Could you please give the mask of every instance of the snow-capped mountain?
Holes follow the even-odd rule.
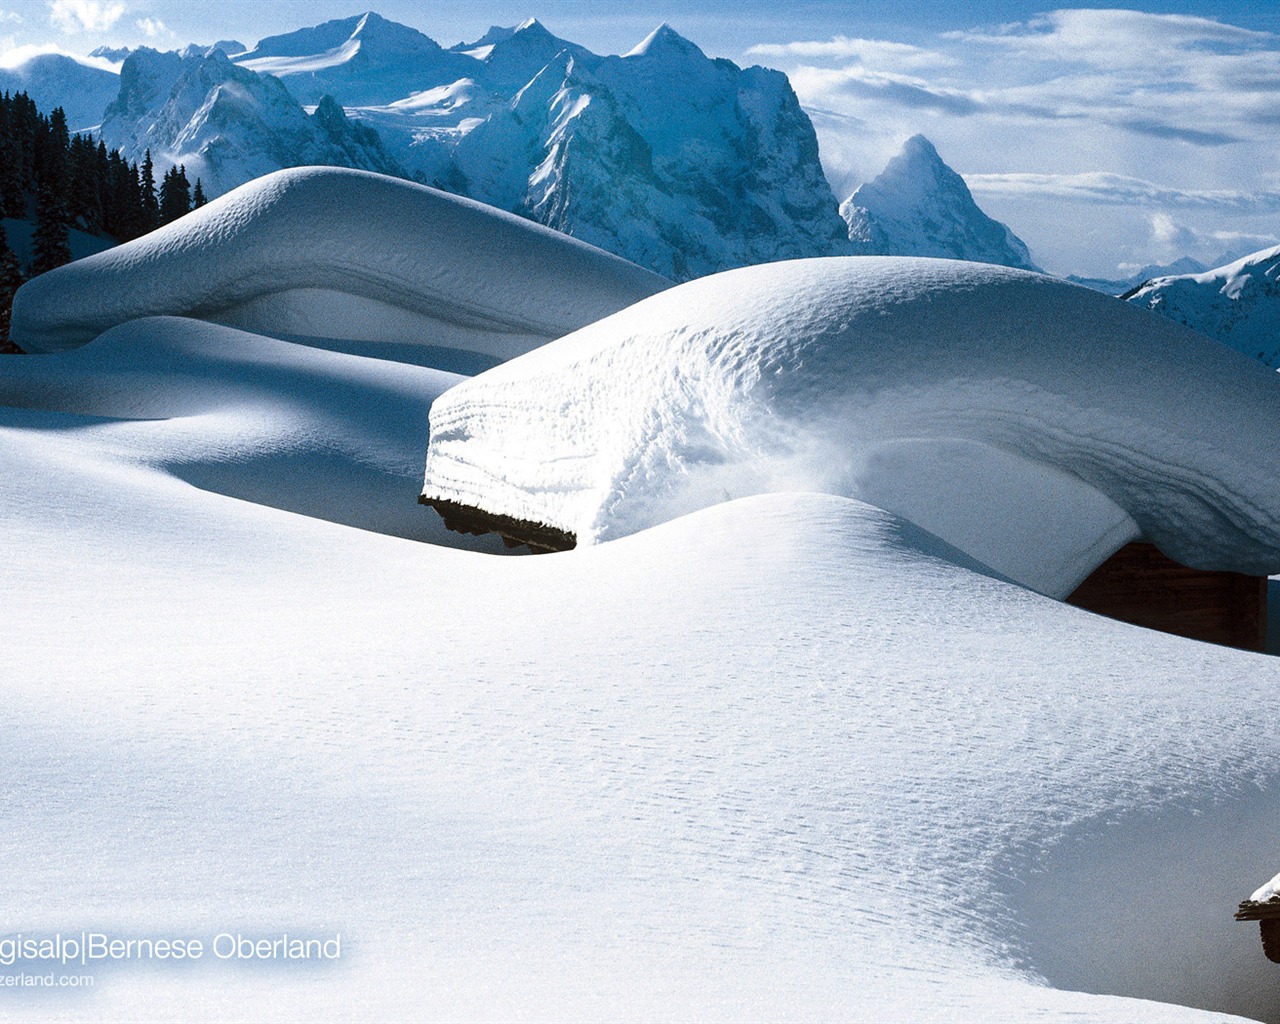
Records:
[[[186,56],[189,52],[197,52],[202,53],[212,48],[221,50],[229,56],[234,56],[248,49],[244,44],[236,40],[219,40],[211,44],[201,44],[197,43],[189,44],[181,53]],[[139,48],[99,46],[90,52],[89,56],[101,58],[116,63],[121,63]]]
[[[1007,226],[989,217],[978,207],[962,177],[943,161],[932,144],[922,135],[914,135],[877,178],[859,187],[839,208],[857,253],[869,255],[909,255],[971,260],[1037,271],[1026,245]]]
[[[664,23],[626,56],[600,56],[553,34],[534,18],[510,29],[493,27],[479,40],[445,49],[416,30],[369,13],[263,40],[230,60],[217,50],[161,54],[143,47],[128,56],[103,131],[107,143],[138,159],[149,147],[158,163],[183,162],[213,196],[270,170],[302,163],[336,164],[405,175],[536,220],[679,280],[753,262],[850,252],[847,234],[819,161],[816,135],[783,73],[712,59]],[[298,103],[318,106],[309,117]]]
[[[309,116],[278,78],[257,73],[231,62],[217,47],[200,54],[159,53],[143,48],[131,54],[122,67],[120,94],[107,112],[101,133],[108,146],[119,148],[128,159],[140,160],[149,148],[157,165],[185,164],[190,178],[200,177],[208,194],[217,195],[253,178],[286,167],[316,164],[352,167],[403,176],[403,170],[386,152],[374,130],[348,120],[341,107],[326,96]]]
[[[370,12],[262,40],[252,49],[236,56],[236,61],[252,71],[272,74],[284,80],[295,97],[304,104],[316,104],[327,93],[346,106],[386,104],[467,76],[475,59],[447,50],[421,32]]]
[[[1155,278],[1124,297],[1130,302],[1148,308],[1204,333],[1248,356],[1258,359],[1272,367],[1280,367],[1280,246],[1261,250],[1227,265],[1203,273]]]
[[[514,210],[679,280],[739,265],[848,251],[834,197],[820,167],[814,130],[783,73],[711,59],[665,24],[624,57],[605,57],[562,51],[507,103],[498,107],[481,124],[456,136],[449,164],[455,188],[501,208]],[[493,44],[489,62],[522,37],[519,33]]]
[[[102,59],[77,58],[59,53],[45,53],[33,56],[13,66],[0,68],[0,91],[26,92],[35,103],[38,109],[46,114],[61,106],[65,111],[69,130],[73,133],[98,126],[102,122],[104,111],[119,91],[119,75],[106,67]]]

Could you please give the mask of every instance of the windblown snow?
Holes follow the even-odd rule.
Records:
[[[746,268],[678,287],[453,389],[433,407],[424,495],[554,527],[588,543],[626,535],[713,503],[760,492],[812,490],[858,498],[901,514],[1009,577],[1045,593],[1064,597],[1123,543],[1143,536],[1183,564],[1261,574],[1280,572],[1280,455],[1271,439],[1280,415],[1280,387],[1265,370],[1190,332],[1093,292],[1039,275],[959,261],[847,257]]]
[[[283,216],[321,171],[274,177],[107,258],[88,259],[23,287],[20,322],[65,351],[0,360],[0,494],[3,669],[0,937],[100,931],[123,937],[342,936],[338,963],[119,963],[96,970],[92,988],[5,989],[0,1019],[260,1020],[653,1019],[1217,1021],[1230,1012],[1277,1019],[1280,987],[1234,905],[1275,870],[1280,727],[1270,714],[1280,676],[1274,660],[1104,620],[1006,581],[918,524],[851,496],[789,489],[740,498],[741,467],[780,465],[803,426],[827,456],[841,433],[880,421],[885,463],[922,485],[943,467],[994,475],[1005,465],[1096,517],[1124,517],[1197,550],[1267,552],[1273,471],[1262,416],[1275,423],[1273,375],[1164,321],[1101,296],[1012,271],[924,260],[815,261],[742,271],[667,291],[476,378],[210,323],[211,311],[244,307],[243,278],[282,274],[291,289],[335,290],[334,254],[355,252],[348,272],[427,319],[459,307],[526,324],[540,288],[569,321],[618,308],[662,282],[495,212],[368,175],[323,171],[334,196],[359,197],[364,234],[343,216]],[[714,508],[641,517],[616,504],[630,536],[543,558],[495,558],[442,531],[416,501],[429,415],[476,479],[550,508],[553,481],[587,520],[580,481],[608,482],[634,428],[662,439],[633,477],[655,486],[703,463],[725,470]],[[400,330],[399,312],[364,310],[374,333]],[[1121,326],[1137,354],[1113,351]],[[1197,375],[1195,402],[1176,367]]]
[[[656,275],[556,232],[467,200],[398,179],[338,168],[300,168],[266,176],[142,238],[36,278],[21,290],[13,308],[11,335],[26,351],[47,352],[84,344],[111,327],[142,317],[164,315],[192,316],[268,334],[457,348],[504,360],[651,295],[668,284]]]

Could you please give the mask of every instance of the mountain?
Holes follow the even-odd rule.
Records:
[[[45,53],[32,56],[13,66],[0,68],[0,91],[26,92],[40,110],[50,112],[60,105],[66,113],[69,130],[73,133],[98,126],[102,121],[105,110],[119,91],[119,75],[101,66],[103,62],[69,56],[59,53]]]
[[[143,48],[129,56],[122,67],[120,93],[103,123],[102,135],[109,147],[118,147],[126,158],[140,161],[149,148],[157,165],[186,164],[189,179],[201,178],[207,194],[216,195],[263,174],[286,167],[314,164],[353,167],[404,176],[401,167],[387,154],[374,130],[350,121],[334,101],[324,96],[312,115],[307,114],[277,77],[255,73],[230,61],[222,50],[213,48],[202,54],[159,53]]]
[[[1200,331],[1242,353],[1257,359],[1274,368],[1280,368],[1280,245],[1256,252],[1224,266],[1201,273],[1154,278],[1124,297],[1133,304],[1145,307]]]
[[[524,214],[678,280],[746,264],[848,251],[834,197],[820,167],[815,133],[784,74],[755,67],[742,70],[728,60],[711,59],[665,24],[628,55],[604,57],[563,50],[512,99],[455,141],[450,165],[456,184],[477,199]],[[493,43],[490,61],[521,35]]]
[[[221,50],[229,56],[233,56],[241,53],[248,48],[242,43],[235,40],[219,40],[211,44],[189,44],[182,52],[183,56],[193,51],[202,53],[212,48]],[[117,63],[123,62],[131,53],[135,52],[135,48],[99,46],[90,52],[89,57],[97,57]]]
[[[1099,279],[1068,275],[1066,280],[1112,296],[1120,296],[1136,287],[1156,277],[1172,276],[1203,273],[1209,267],[1194,258],[1183,256],[1168,264],[1150,264],[1123,279]]]
[[[963,259],[1038,271],[1026,245],[1007,226],[989,217],[978,207],[962,177],[943,161],[932,144],[922,135],[914,135],[877,178],[859,187],[839,208],[856,251],[868,255],[908,255]]]
[[[120,90],[102,130],[107,142],[136,160],[150,147],[158,164],[183,162],[213,196],[268,170],[303,163],[323,163],[400,173],[554,227],[674,279],[684,279],[750,263],[850,252],[847,232],[822,169],[814,130],[783,73],[710,58],[665,23],[625,56],[600,56],[555,35],[535,19],[446,50],[421,33],[370,13],[272,37],[230,60],[219,51],[161,54],[143,47],[128,56],[121,70]],[[318,105],[310,117],[298,104]]]
[[[353,17],[330,21],[318,26],[263,39],[252,50],[236,55],[236,62],[253,71],[272,74],[284,80],[295,97],[303,104],[316,104],[323,94],[333,95],[343,106],[388,104],[420,91],[458,80],[470,71],[475,59],[444,49],[421,32],[370,12]]]
[[[133,50],[131,47],[111,47],[103,45],[96,48],[90,51],[89,56],[106,60],[115,63],[123,62]]]

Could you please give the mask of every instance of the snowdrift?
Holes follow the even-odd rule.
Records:
[[[421,479],[421,433],[432,400],[464,377],[434,369],[328,351],[187,319],[166,317],[141,319],[114,328],[82,349],[34,358],[5,358],[0,365],[0,407],[33,410],[58,418],[87,445],[97,436],[114,458],[155,469],[212,492],[400,538],[501,551],[496,537],[482,544],[448,533],[415,503]]]
[[[858,498],[902,515],[1010,578],[1049,595],[1065,596],[1110,553],[1142,536],[1184,565],[1259,574],[1280,572],[1280,451],[1275,443],[1280,385],[1264,368],[1174,324],[1088,290],[1028,272],[955,261],[864,257],[788,262],[733,271],[680,286],[458,386],[433,405],[423,500],[537,528],[579,545],[623,536],[716,502],[757,492],[811,490]]]
[[[310,167],[269,174],[140,239],[38,277],[20,289],[13,308],[12,339],[29,352],[49,352],[77,346],[128,320],[155,315],[191,316],[268,334],[455,347],[505,360],[662,290],[667,283],[656,275],[571,238],[478,203],[398,179],[347,169]]]
[[[1146,282],[1125,296],[1129,302],[1152,310],[1187,326],[1201,331],[1226,345],[1271,367],[1280,367],[1280,245],[1253,253],[1225,266],[1201,273],[1159,277]]]
[[[7,937],[99,930],[115,937],[342,936],[340,963],[123,962],[91,968],[92,988],[5,989],[0,1020],[508,1020],[1220,1021],[1226,1011],[1278,1019],[1280,976],[1262,959],[1256,928],[1230,919],[1235,903],[1276,870],[1280,740],[1280,661],[1107,621],[995,577],[988,565],[902,517],[846,496],[795,491],[813,481],[894,501],[958,534],[1021,539],[1060,558],[1141,529],[1224,559],[1264,549],[1275,469],[1265,429],[1276,385],[1269,371],[1138,309],[1019,272],[952,263],[866,259],[767,266],[671,290],[477,378],[312,347],[182,316],[135,318],[68,352],[0,359],[0,506],[3,674],[0,921]],[[443,467],[523,516],[560,508],[619,540],[556,557],[504,559],[424,541],[458,542],[416,506],[428,409],[444,410]],[[517,279],[446,281],[485,308],[508,308],[526,283]],[[102,294],[123,305],[128,259],[104,262]],[[419,254],[390,248],[374,262],[388,273]],[[87,274],[67,293],[87,307],[98,288]],[[194,240],[190,266],[218,270]]]

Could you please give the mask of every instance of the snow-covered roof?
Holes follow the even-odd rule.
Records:
[[[19,291],[13,309],[12,338],[27,351],[47,352],[81,345],[119,323],[153,314],[194,316],[267,333],[451,346],[507,358],[583,326],[666,287],[666,280],[612,255],[511,214],[403,180],[348,169],[309,167],[269,174],[138,240],[34,278]]]
[[[551,527],[587,543],[623,536],[705,506],[759,492],[810,490],[859,498],[904,516],[1006,576],[1047,594],[1063,596],[1125,542],[1144,536],[1182,564],[1259,574],[1280,572],[1280,450],[1274,442],[1280,395],[1274,374],[1180,326],[1095,292],[1032,273],[960,261],[855,257],[787,262],[732,271],[677,287],[450,390],[433,407],[423,496]]]

